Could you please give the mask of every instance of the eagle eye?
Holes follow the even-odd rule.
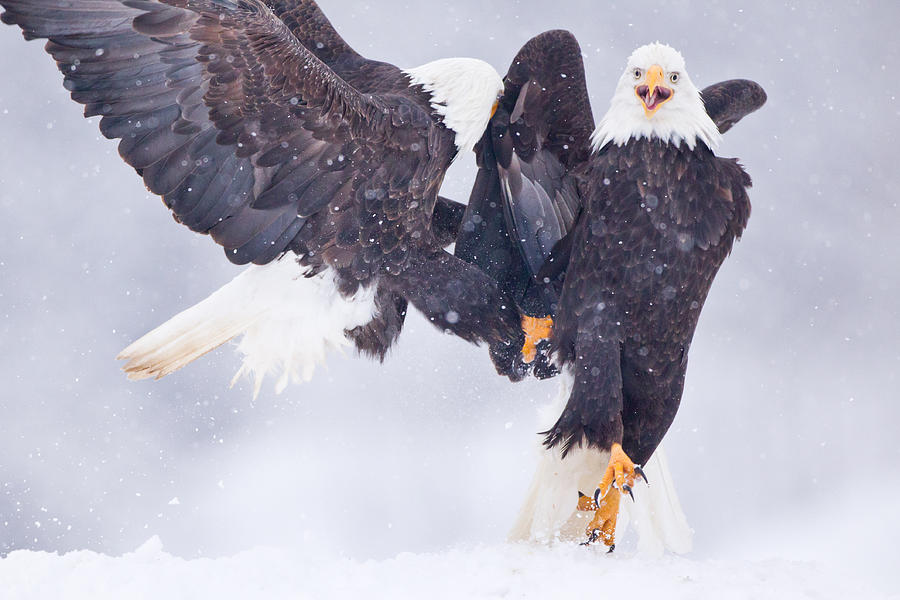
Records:
[[[670,74],[669,79],[673,84],[679,82],[677,81],[681,78],[678,72],[674,72]]]
[[[636,68],[633,72],[633,76],[635,80],[636,80],[640,79],[643,74],[642,70],[640,68]]]

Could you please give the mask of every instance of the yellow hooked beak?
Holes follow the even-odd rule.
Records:
[[[645,114],[648,119],[652,117],[661,106],[673,97],[674,91],[670,88],[662,85],[665,78],[663,70],[660,65],[653,65],[646,73],[644,82],[635,87],[635,92],[642,103]]]
[[[493,105],[492,110],[491,108],[490,118],[493,118],[498,108],[499,104],[499,98]]]

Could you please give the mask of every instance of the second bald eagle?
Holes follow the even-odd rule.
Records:
[[[713,278],[746,225],[751,209],[746,191],[751,180],[735,160],[714,156],[722,132],[765,102],[765,92],[753,82],[737,80],[715,85],[700,93],[687,74],[681,54],[659,43],[638,48],[631,56],[600,126],[594,128],[578,42],[566,31],[550,31],[530,41],[515,58],[507,76],[501,104],[477,150],[480,169],[457,243],[457,254],[478,265],[500,281],[527,314],[523,323],[529,338],[525,353],[535,356],[535,341],[550,336],[550,351],[565,374],[566,405],[544,439],[552,461],[569,460],[546,468],[536,480],[516,528],[526,537],[541,527],[561,525],[575,509],[576,490],[587,485],[598,488],[594,504],[583,498],[578,506],[596,511],[587,534],[613,547],[620,491],[629,491],[641,465],[651,457],[673,420],[681,399],[690,343]]]

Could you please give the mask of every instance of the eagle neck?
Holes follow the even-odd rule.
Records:
[[[655,139],[677,146],[682,143],[692,150],[699,142],[711,149],[717,148],[721,140],[721,133],[706,111],[699,92],[694,90],[687,90],[681,93],[690,96],[668,104],[651,118],[647,118],[642,108],[629,94],[618,92],[613,98],[610,108],[601,120],[591,137],[592,149],[596,152],[608,145],[623,146],[634,140],[646,139],[651,140]]]

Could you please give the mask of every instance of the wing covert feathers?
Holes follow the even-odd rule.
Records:
[[[85,105],[85,116],[100,116],[100,130],[108,138],[120,138],[119,155],[141,175],[148,190],[162,197],[178,221],[194,231],[208,235],[225,248],[227,259],[238,264],[270,262],[293,247],[310,216],[327,205],[333,193],[341,204],[348,202],[346,184],[362,166],[352,164],[358,154],[348,144],[351,128],[389,128],[390,117],[380,110],[379,95],[361,94],[353,85],[377,84],[379,93],[388,93],[403,82],[397,67],[364,59],[344,42],[312,0],[215,0],[1,0],[3,22],[18,25],[27,39],[44,38],[74,100]],[[321,167],[326,164],[340,165],[341,169]],[[384,131],[373,136],[384,141]]]
[[[702,89],[701,95],[707,112],[716,124],[721,134],[725,133],[746,116],[762,107],[767,99],[766,93],[760,85],[753,81],[741,79],[722,81]]]

